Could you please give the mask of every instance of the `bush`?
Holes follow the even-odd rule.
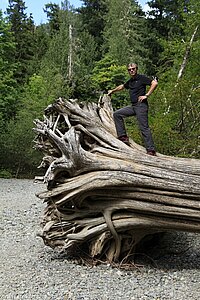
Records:
[[[8,179],[12,178],[12,174],[7,170],[3,170],[5,169],[1,170],[0,171],[0,178],[3,178]]]

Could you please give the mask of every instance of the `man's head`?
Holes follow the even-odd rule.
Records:
[[[127,67],[129,73],[131,77],[135,77],[137,73],[138,67],[136,63],[129,63]]]

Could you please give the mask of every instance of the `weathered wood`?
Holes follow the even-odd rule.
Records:
[[[43,220],[42,237],[45,243],[52,247],[59,247],[63,250],[71,251],[76,246],[84,246],[92,257],[103,257],[110,261],[122,259],[129,253],[133,253],[135,247],[146,235],[171,230],[176,230],[196,232],[200,232],[200,161],[196,159],[178,158],[161,155],[153,156],[147,155],[145,149],[131,140],[131,147],[128,146],[117,139],[112,116],[112,108],[109,96],[105,95],[96,103],[77,103],[79,101],[59,99],[45,110],[44,121],[35,120],[37,136],[35,140],[36,148],[42,151],[44,155],[41,167],[47,168],[43,179],[48,189],[37,196],[47,202]]]

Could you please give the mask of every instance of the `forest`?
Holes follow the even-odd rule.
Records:
[[[195,0],[152,0],[148,2],[150,9],[148,13],[143,11],[141,6],[134,0],[88,0],[82,1],[82,6],[76,9],[66,0],[59,5],[52,3],[47,3],[44,8],[48,21],[44,24],[36,25],[32,15],[27,14],[26,1],[18,0],[10,0],[6,13],[0,10],[0,163],[0,177],[30,178],[39,172],[37,168],[41,159],[41,154],[34,149],[34,142],[35,134],[32,129],[34,119],[41,118],[46,107],[60,97],[67,99],[77,99],[82,102],[87,101],[98,102],[99,97],[117,85],[124,83],[129,77],[126,66],[130,61],[138,64],[140,74],[145,74],[151,77],[158,77],[158,88],[149,98],[149,121],[152,131],[157,151],[163,154],[171,156],[200,158],[200,70],[199,66],[200,48],[199,30],[200,10],[200,2]],[[126,123],[129,135],[135,142],[142,145],[142,141],[135,118],[129,118]],[[123,92],[112,96],[112,104],[114,110],[130,102],[127,92]]]

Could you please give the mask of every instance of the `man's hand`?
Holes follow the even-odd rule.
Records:
[[[111,96],[113,92],[113,90],[109,90],[107,94],[109,96]]]
[[[145,95],[143,96],[139,96],[138,98],[138,102],[142,102],[147,99],[147,96]]]
[[[146,95],[142,96],[139,96],[138,98],[138,102],[141,102],[147,99],[152,93],[156,88],[158,84],[158,81],[154,79],[155,80],[152,80],[150,88]]]
[[[124,89],[124,85],[122,85],[124,84],[120,85],[111,90],[108,90],[108,94],[106,95],[110,96],[112,96],[110,95],[116,92],[120,91]]]

